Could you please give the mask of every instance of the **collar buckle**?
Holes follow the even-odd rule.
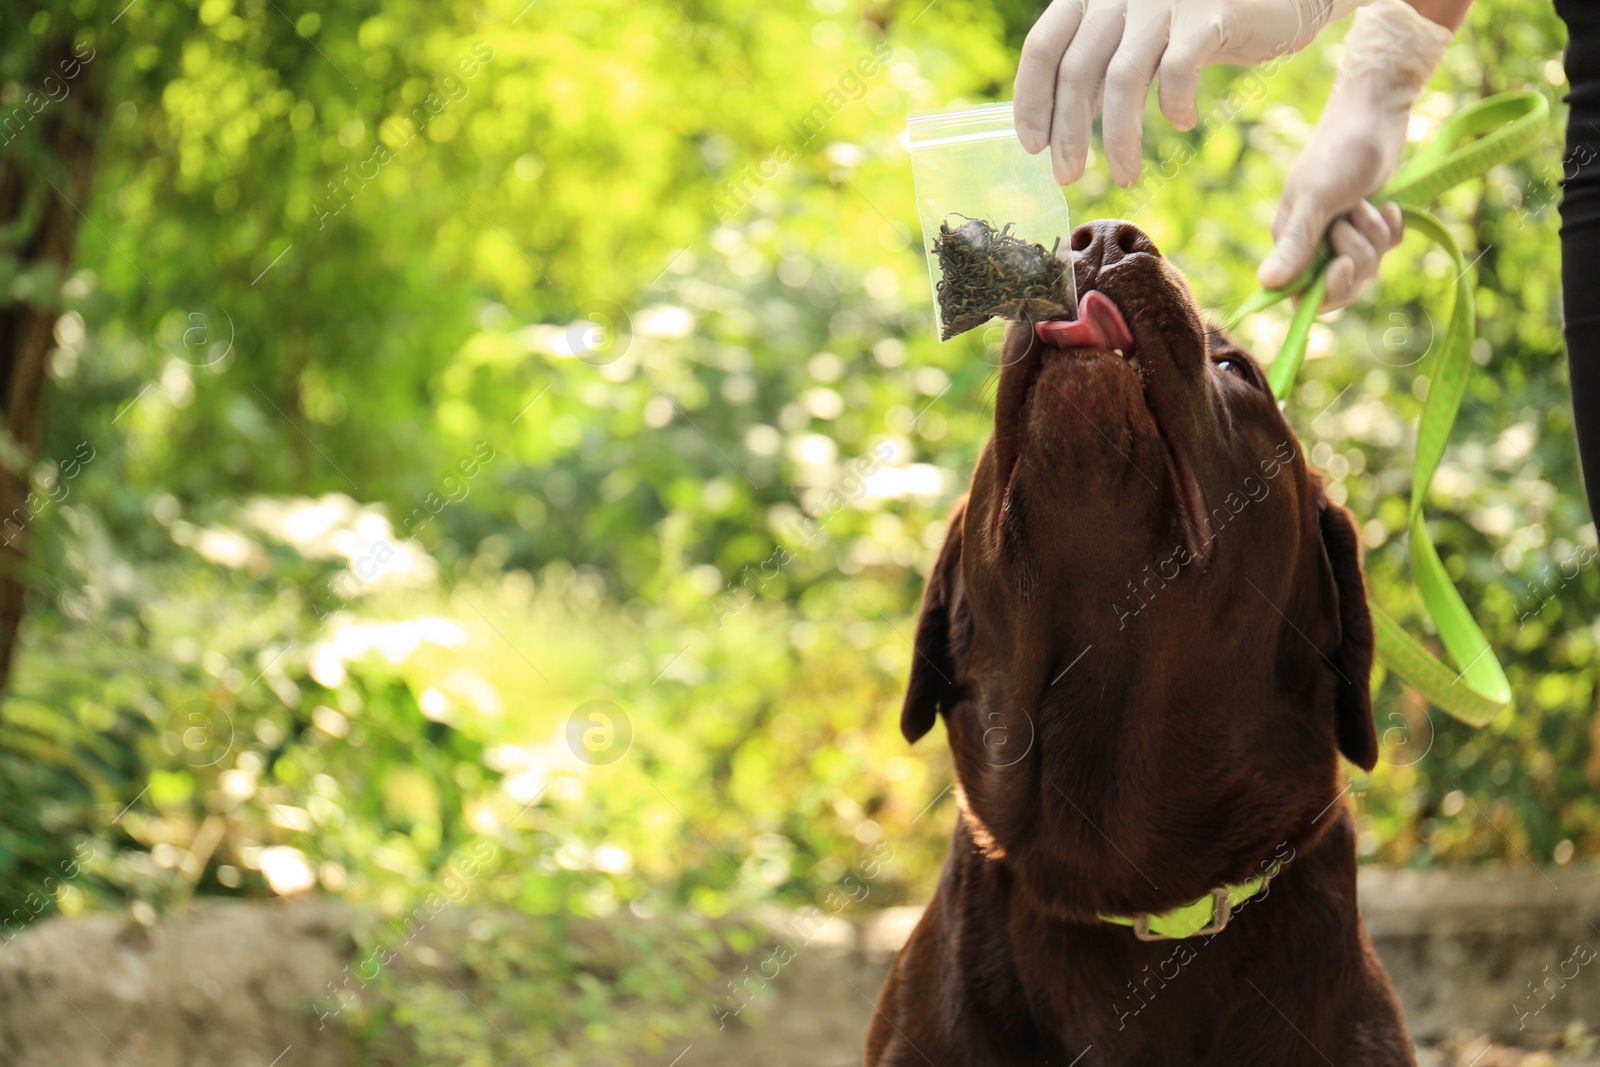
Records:
[[[1222,931],[1227,925],[1232,913],[1231,893],[1227,887],[1216,887],[1209,891],[1213,901],[1211,920],[1206,926],[1184,937],[1213,936]],[[1150,913],[1139,913],[1133,916],[1132,928],[1138,940],[1146,942],[1168,941],[1178,939],[1166,934],[1152,931],[1149,926],[1151,918]]]

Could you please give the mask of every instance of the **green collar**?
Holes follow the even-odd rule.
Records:
[[[1130,916],[1100,914],[1099,919],[1105,922],[1132,927],[1137,938],[1142,941],[1176,940],[1197,936],[1212,936],[1224,929],[1236,907],[1263,890],[1276,870],[1244,882],[1214,888],[1201,898],[1159,914],[1141,913]]]

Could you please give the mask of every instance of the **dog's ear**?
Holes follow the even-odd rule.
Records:
[[[1361,565],[1359,538],[1349,511],[1319,494],[1318,511],[1322,546],[1340,633],[1336,647],[1327,655],[1336,672],[1335,728],[1339,748],[1346,757],[1365,770],[1371,770],[1377,761],[1378,745],[1371,706],[1370,681],[1375,645],[1373,627]]]
[[[957,693],[955,646],[964,641],[970,622],[965,601],[961,568],[963,529],[966,501],[962,499],[956,506],[950,519],[944,544],[924,591],[915,636],[908,686],[901,713],[901,730],[907,741],[913,743],[930,730],[939,711],[948,711]]]

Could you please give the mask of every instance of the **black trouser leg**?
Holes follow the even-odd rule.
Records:
[[[1564,195],[1561,207],[1562,292],[1564,327],[1575,429],[1591,517],[1600,516],[1600,24],[1591,13],[1568,10],[1582,5],[1560,4],[1569,25],[1569,42],[1566,59],[1569,111],[1566,152],[1563,161]]]

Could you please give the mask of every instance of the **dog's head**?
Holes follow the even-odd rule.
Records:
[[[1248,878],[1332,804],[1338,792],[1338,752],[1367,769],[1378,756],[1368,689],[1374,645],[1354,528],[1348,513],[1328,499],[1252,356],[1205,325],[1181,275],[1132,223],[1102,220],[1072,234],[1081,316],[1072,323],[1009,324],[1003,349],[994,437],[982,453],[924,596],[901,728],[913,742],[945,716],[968,825],[983,849],[1006,860],[1041,902],[1067,912],[1153,910],[1194,899],[1215,884]]]

